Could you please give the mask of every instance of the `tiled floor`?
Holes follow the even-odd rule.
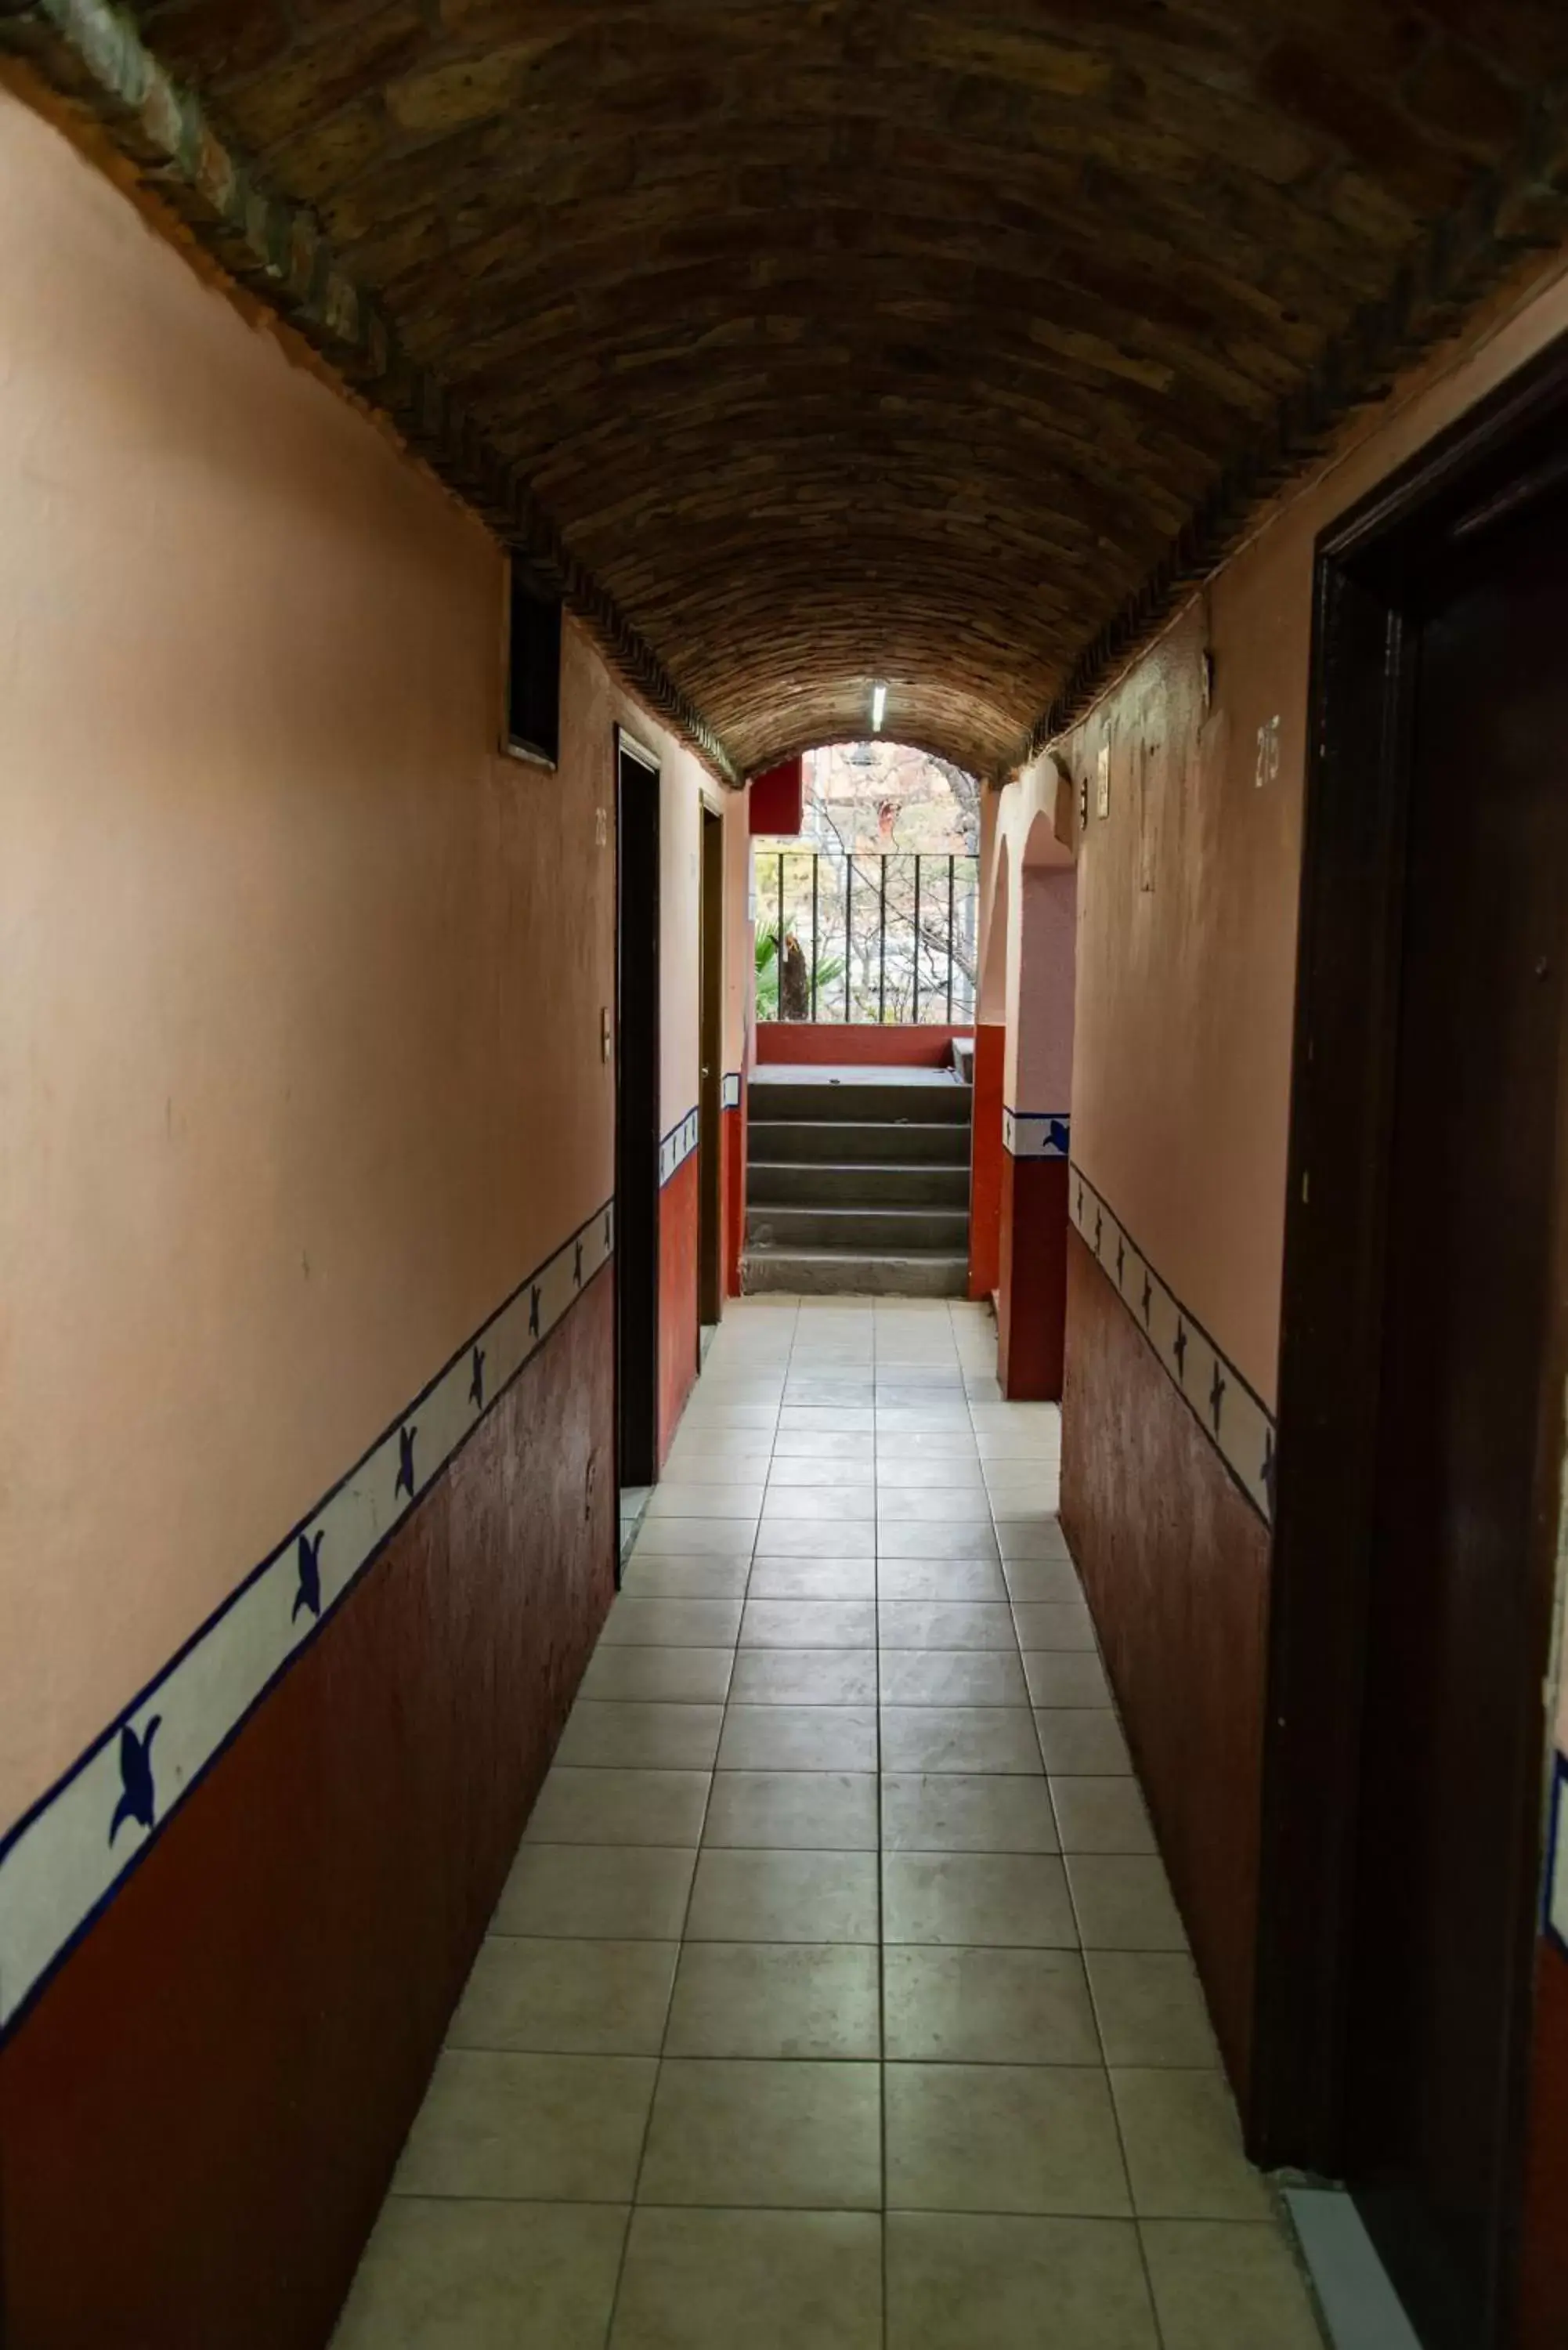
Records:
[[[345,2350],[1318,2350],[1321,2336],[1265,2187],[1245,2164],[1194,1975],[1056,1519],[1058,1414],[996,1401],[990,1316],[966,1305],[766,1300],[731,1307],[638,1538],[631,1564],[443,2052],[337,2338]]]

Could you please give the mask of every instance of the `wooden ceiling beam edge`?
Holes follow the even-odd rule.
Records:
[[[1248,453],[1227,466],[1158,564],[1078,655],[1056,696],[1023,738],[1007,775],[1031,764],[1083,717],[1114,680],[1154,638],[1186,596],[1217,573],[1272,498],[1328,452],[1337,432],[1354,412],[1388,395],[1397,376],[1460,329],[1478,304],[1530,255],[1556,249],[1568,227],[1568,102],[1554,93],[1539,100],[1528,133],[1507,171],[1484,174],[1465,203],[1435,222],[1387,298],[1362,306],[1346,330],[1331,342],[1303,384],[1282,400],[1266,432]]]
[[[560,594],[639,698],[680,733],[723,785],[739,789],[744,777],[722,742],[600,582],[574,556],[522,473],[489,443],[473,417],[431,370],[408,359],[384,310],[341,265],[308,209],[272,195],[242,153],[215,131],[196,95],[176,84],[124,15],[103,0],[0,0],[0,48],[22,57],[59,96],[99,121],[150,189],[171,207],[229,275],[272,307],[359,396],[387,415],[419,457],[523,560],[544,590]]]

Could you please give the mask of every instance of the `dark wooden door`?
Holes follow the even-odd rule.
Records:
[[[1480,2350],[1502,2339],[1526,2006],[1541,1731],[1539,1561],[1552,1534],[1542,1378],[1552,1336],[1558,1080],[1568,862],[1568,515],[1557,499],[1432,557],[1415,612],[1411,745],[1359,1833],[1351,1959],[1346,2122],[1347,2175],[1423,2340],[1436,2350]]]
[[[620,1487],[651,1484],[657,1477],[659,1305],[659,781],[658,772],[622,738],[618,744],[617,860],[616,1236],[618,1479]]]

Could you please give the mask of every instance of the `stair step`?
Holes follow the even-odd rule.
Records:
[[[851,1248],[865,1252],[934,1250],[968,1253],[968,1207],[951,1210],[913,1206],[751,1206],[747,1215],[747,1242],[807,1248]]]
[[[750,1206],[917,1206],[963,1211],[968,1207],[970,1177],[967,1164],[868,1162],[777,1161],[753,1157],[749,1165],[747,1196]]]
[[[967,1294],[967,1255],[950,1251],[912,1249],[884,1251],[845,1248],[807,1248],[749,1244],[742,1262],[742,1284],[745,1294],[840,1295],[961,1297]]]
[[[854,1078],[821,1081],[753,1081],[748,1104],[750,1116],[763,1121],[785,1119],[845,1121],[884,1124],[905,1121],[930,1124],[969,1124],[972,1091],[957,1079],[939,1076],[933,1082],[916,1086]]]
[[[880,1123],[809,1119],[779,1120],[752,1109],[748,1121],[748,1157],[772,1163],[821,1161],[867,1164],[879,1161],[968,1166],[971,1159],[969,1123],[906,1121]]]

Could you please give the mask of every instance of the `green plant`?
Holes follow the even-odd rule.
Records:
[[[755,1016],[760,1021],[776,1019],[778,1007],[777,930],[757,932],[754,949],[755,972]]]
[[[779,1016],[778,932],[776,929],[758,931],[754,943],[755,980],[755,1015],[758,1021],[775,1021]],[[843,974],[845,964],[843,957],[830,956],[819,960],[816,974],[818,996]]]

